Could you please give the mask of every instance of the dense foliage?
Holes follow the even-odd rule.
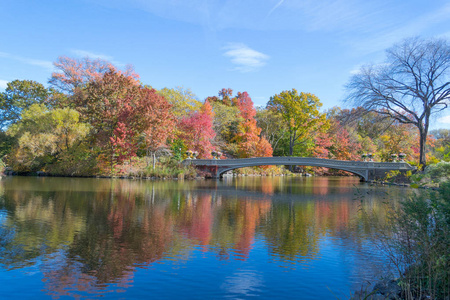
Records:
[[[388,107],[366,105],[370,100],[370,94],[364,94],[365,104],[351,109],[335,107],[320,112],[322,104],[319,98],[312,94],[294,89],[281,92],[271,97],[266,106],[256,108],[249,94],[245,91],[234,94],[231,89],[221,89],[216,96],[209,96],[202,102],[188,89],[178,88],[155,90],[149,85],[142,84],[131,66],[122,71],[109,62],[100,59],[59,57],[54,64],[57,71],[51,74],[49,89],[40,83],[29,80],[15,80],[7,84],[6,90],[0,94],[0,159],[15,172],[46,172],[59,175],[142,174],[161,167],[161,157],[172,157],[171,163],[186,159],[186,152],[196,153],[197,158],[212,158],[212,152],[221,153],[222,158],[244,158],[266,156],[288,156],[314,157],[342,160],[359,160],[371,153],[372,159],[380,161],[397,161],[400,153],[414,166],[426,161],[432,164],[442,161],[450,161],[450,130],[436,130],[424,136],[424,131],[418,130],[416,123],[404,121],[411,117],[411,113],[395,117]],[[337,173],[326,169],[314,168],[316,174]],[[363,79],[372,74],[362,72],[351,80]],[[434,45],[414,41],[408,41],[429,47]],[[446,44],[442,42],[436,53],[440,53]],[[447,107],[439,100],[438,107],[442,109]],[[393,55],[397,53],[393,47],[389,53]]]

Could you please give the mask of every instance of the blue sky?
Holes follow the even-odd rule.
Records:
[[[7,82],[17,79],[31,79],[46,84],[53,70],[52,64],[59,56],[104,58],[121,67],[132,63],[142,82],[157,88],[182,86],[190,89],[202,100],[217,93],[221,88],[231,88],[235,91],[247,91],[256,105],[265,105],[272,95],[294,88],[300,91],[313,93],[321,99],[324,109],[341,106],[345,93],[344,86],[352,75],[362,64],[383,62],[385,49],[405,38],[413,36],[450,38],[450,2],[441,0],[373,0],[369,1],[355,0],[38,0],[0,0],[0,90],[4,89]],[[435,119],[432,128],[450,128],[450,108]]]

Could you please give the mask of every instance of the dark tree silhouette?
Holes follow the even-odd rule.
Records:
[[[450,66],[450,47],[448,41],[443,39],[434,39],[426,40],[419,38],[407,39],[387,50],[387,58],[384,64],[363,66],[351,79],[347,86],[349,94],[346,100],[367,109],[390,117],[402,123],[411,124],[418,128],[420,136],[420,154],[419,163],[425,167],[426,163],[425,148],[430,123],[430,116],[447,108],[450,100],[450,83],[448,78]]]

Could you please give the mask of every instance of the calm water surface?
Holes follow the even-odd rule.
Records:
[[[95,298],[110,299],[221,299],[272,298],[295,299],[345,299],[363,284],[386,271],[385,258],[372,243],[373,227],[362,218],[359,208],[374,210],[381,221],[385,217],[382,202],[391,201],[406,193],[408,189],[371,187],[366,184],[360,184],[357,178],[261,178],[257,177],[227,178],[222,181],[157,182],[125,180],[11,177],[0,179],[0,298],[33,299]]]

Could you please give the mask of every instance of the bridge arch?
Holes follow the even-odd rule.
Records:
[[[216,177],[222,177],[224,173],[228,172],[229,171],[246,167],[260,166],[264,166],[273,165],[271,164],[253,164],[255,165],[241,166],[229,167],[225,167],[219,168]],[[340,168],[336,170],[341,170],[349,172],[355,175],[360,177],[360,178],[365,181],[369,180],[366,177],[367,175],[365,171],[360,171],[352,170],[348,168],[344,167]],[[311,165],[291,164],[282,164],[284,165],[305,166],[313,166]],[[332,169],[337,169],[335,168],[334,168],[326,167]],[[316,166],[319,167],[324,167],[322,166]]]
[[[415,168],[404,162],[376,162],[354,161],[347,161],[317,158],[297,157],[259,157],[255,158],[235,159],[214,160],[216,159],[187,159],[182,163],[193,165],[198,168],[207,170],[213,173],[213,177],[218,178],[225,172],[235,169],[246,167],[269,165],[287,165],[310,166],[322,167],[347,171],[359,176],[365,181],[383,177],[388,172],[394,170],[402,171],[415,170]]]

